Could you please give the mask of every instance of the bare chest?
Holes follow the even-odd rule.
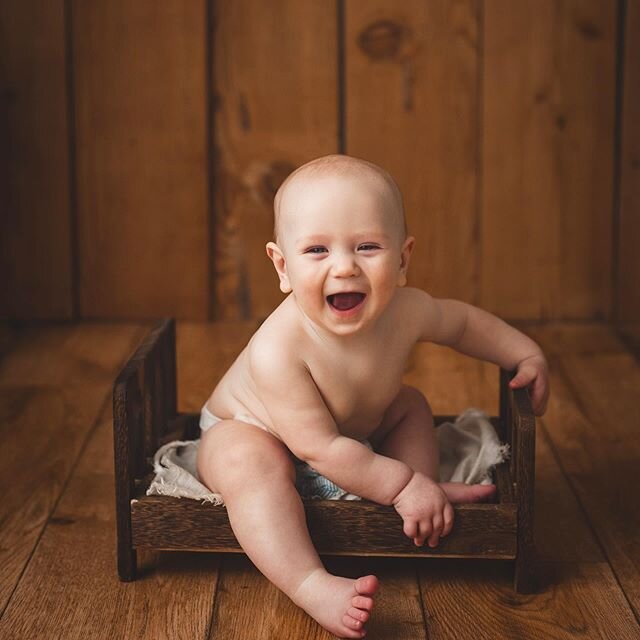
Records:
[[[364,351],[343,353],[338,355],[321,354],[309,363],[312,376],[319,391],[342,433],[351,437],[366,438],[381,422],[385,411],[400,390],[406,361],[410,347],[398,341],[385,340]]]

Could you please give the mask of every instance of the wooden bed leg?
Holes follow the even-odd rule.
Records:
[[[117,560],[118,573],[120,581],[125,582],[135,581],[137,576],[137,553],[135,549],[123,545],[118,541]]]
[[[514,581],[514,589],[516,593],[523,594],[529,594],[537,592],[538,588],[538,583],[536,569],[535,549],[532,546],[528,548],[518,548],[517,555],[515,560]]]
[[[512,467],[514,471],[515,489],[517,508],[517,549],[515,562],[514,589],[517,593],[531,593],[537,590],[535,549],[534,544],[534,498],[535,476],[535,419],[528,394],[526,389],[509,390],[508,399],[505,407],[510,425],[508,425],[512,438]]]

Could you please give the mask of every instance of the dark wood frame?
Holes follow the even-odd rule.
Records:
[[[118,574],[122,581],[136,580],[136,549],[212,551],[243,553],[229,524],[225,507],[165,496],[146,496],[146,490],[153,476],[151,461],[158,446],[175,439],[187,440],[199,438],[199,414],[177,412],[176,381],[175,320],[167,317],[157,324],[134,353],[116,379],[113,392],[113,402]],[[320,554],[337,555],[418,557],[457,557],[515,560],[514,589],[521,594],[535,591],[533,528],[533,510],[535,467],[535,420],[527,391],[509,389],[508,383],[515,373],[500,369],[500,416],[490,418],[501,439],[511,444],[512,455],[509,461],[495,468],[497,492],[494,503],[455,505],[455,528],[436,548],[417,547],[402,532],[400,517],[393,508],[368,501],[304,500],[311,537]],[[454,420],[456,416],[435,416],[436,424]]]

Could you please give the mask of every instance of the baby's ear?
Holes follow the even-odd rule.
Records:
[[[283,254],[279,247],[273,241],[266,244],[266,251],[268,256],[272,261],[279,277],[279,281],[280,290],[284,293],[290,293],[292,290],[286,270],[286,262]]]
[[[415,244],[415,238],[410,236],[404,242],[401,252],[401,263],[397,283],[399,287],[404,287],[407,283],[407,273],[410,257]]]

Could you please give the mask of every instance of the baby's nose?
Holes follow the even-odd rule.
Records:
[[[360,270],[354,255],[343,253],[334,256],[333,271],[336,276],[345,277],[358,274]]]

